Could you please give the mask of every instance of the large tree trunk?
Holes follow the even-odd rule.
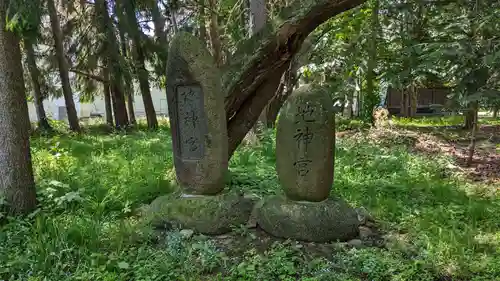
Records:
[[[40,81],[40,72],[36,63],[36,58],[32,40],[33,39],[27,38],[24,41],[24,46],[26,51],[28,68],[29,69],[31,81],[33,89],[33,96],[38,122],[38,126],[40,130],[45,131],[52,131],[52,128],[49,123],[46,114],[43,104],[43,95],[41,90]]]
[[[314,4],[309,1],[294,0],[290,5],[297,13],[291,16],[272,33],[268,34],[265,28],[251,39],[257,48],[239,50],[236,55],[241,55],[241,51],[249,53],[246,58],[235,60],[229,71],[224,76],[224,83],[227,90],[226,99],[226,111],[229,142],[228,153],[230,157],[257,120],[260,114],[274,94],[280,82],[281,77],[294,55],[298,53],[306,37],[318,26],[334,16],[361,4],[366,0],[316,0]]]
[[[151,95],[149,81],[149,74],[145,67],[145,56],[141,40],[140,28],[135,13],[135,1],[124,1],[123,4],[125,13],[126,13],[130,36],[133,42],[133,49],[134,67],[138,79],[146,115],[148,127],[155,130],[158,126],[158,122]]]
[[[500,108],[496,107],[495,107],[493,111],[493,117],[494,119],[498,118],[498,113],[500,109]]]
[[[7,208],[7,212],[11,214],[27,214],[36,207],[36,193],[31,160],[29,140],[29,133],[30,127],[28,110],[25,95],[19,40],[13,33],[6,31],[6,12],[9,4],[8,0],[0,0],[0,53],[0,196],[8,203],[0,208]]]
[[[113,25],[109,17],[108,10],[108,4],[107,0],[95,0],[95,6],[97,18],[100,20],[99,28],[99,32],[105,35],[105,37],[103,49],[106,57],[104,66],[109,68],[110,79],[110,87],[112,95],[112,100],[115,122],[115,126],[120,129],[128,127],[129,123],[124,96],[123,77],[120,62],[120,53],[116,51],[119,50],[115,34]]]
[[[70,130],[75,131],[79,131],[81,130],[73,98],[73,93],[70,85],[69,74],[69,68],[68,63],[65,57],[64,49],[63,44],[63,34],[61,29],[56,7],[54,0],[47,0],[47,3],[54,43],[59,70],[60,76],[67,114],[68,121]]]

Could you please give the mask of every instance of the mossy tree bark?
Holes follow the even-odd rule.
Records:
[[[26,52],[28,68],[30,74],[31,82],[33,89],[33,97],[37,116],[38,122],[38,127],[43,131],[52,131],[52,128],[49,123],[43,103],[43,95],[41,90],[40,79],[40,72],[36,63],[36,57],[33,45],[33,39],[29,38],[24,38],[24,47]]]
[[[0,207],[1,208],[7,207],[7,212],[11,214],[23,214],[28,213],[36,207],[36,195],[29,144],[29,131],[30,127],[28,110],[25,95],[19,40],[14,34],[6,30],[6,12],[9,4],[8,0],[0,0],[0,7],[0,60],[0,197],[6,201],[7,205]]]
[[[95,0],[95,6],[97,18],[100,22],[99,26],[99,32],[105,35],[105,38],[103,46],[103,51],[106,58],[104,59],[105,63],[104,66],[109,68],[110,88],[112,96],[112,101],[115,123],[116,128],[126,128],[129,124],[124,95],[123,78],[122,68],[120,64],[120,53],[116,51],[119,50],[114,30],[114,27],[108,13],[108,0]]]
[[[60,76],[67,114],[68,121],[71,131],[79,131],[81,130],[73,98],[73,93],[70,85],[69,74],[69,68],[68,63],[66,59],[63,44],[63,35],[60,24],[54,0],[47,0],[47,4],[51,25],[52,32],[54,40],[54,43],[59,70]]]
[[[273,97],[282,77],[294,55],[298,53],[306,37],[318,26],[334,16],[362,4],[365,0],[296,0],[288,6],[296,11],[295,15],[287,16],[287,9],[283,15],[286,20],[275,29],[266,27],[256,34],[249,41],[241,43],[243,47],[232,57],[242,56],[242,59],[232,59],[233,64],[225,75],[224,80],[226,88],[226,108],[229,143],[228,154],[230,158],[247,133],[258,119],[260,114],[264,108]],[[275,89],[269,92],[270,88]]]

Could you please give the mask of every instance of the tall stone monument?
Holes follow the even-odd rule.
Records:
[[[282,109],[277,126],[276,147],[276,161],[278,177],[286,196],[276,196],[265,199],[261,206],[257,211],[257,223],[266,231],[276,236],[307,241],[322,242],[338,240],[348,240],[357,236],[359,224],[356,211],[340,198],[329,197],[333,183],[334,171],[335,122],[333,102],[328,93],[317,86],[305,85],[296,90],[289,98]]]
[[[241,195],[228,192],[224,193],[224,181],[228,166],[228,143],[224,102],[221,86],[221,75],[212,57],[202,42],[189,33],[180,32],[175,35],[171,43],[167,65],[167,74],[166,89],[170,121],[176,176],[179,187],[178,191],[173,194],[157,198],[150,206],[149,217],[157,223],[165,222],[178,224],[184,228],[191,228],[204,234],[219,234],[231,230],[231,226],[246,223],[252,209],[252,202]]]

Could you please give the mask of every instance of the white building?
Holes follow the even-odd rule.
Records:
[[[105,105],[103,96],[99,96],[95,98],[94,102],[90,103],[80,103],[77,93],[75,95],[74,101],[77,112],[79,118],[83,118],[100,115],[105,118]],[[48,118],[59,120],[67,119],[64,97],[58,98],[50,98],[44,101],[44,105]],[[155,110],[158,115],[168,115],[167,99],[165,90],[153,87],[151,90],[151,94]],[[134,97],[134,111],[137,118],[145,116],[144,106],[140,92],[136,89]],[[36,122],[38,121],[35,107],[33,102],[28,102],[29,116],[31,122]]]

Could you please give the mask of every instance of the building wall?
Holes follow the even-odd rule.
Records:
[[[105,117],[105,105],[103,97],[96,97],[92,103],[80,103],[77,97],[75,97],[74,101],[79,118],[89,117],[92,115],[99,114]],[[157,115],[168,115],[168,110],[165,89],[152,88],[151,91],[153,102]],[[59,120],[58,111],[58,107],[66,105],[63,97],[55,99],[48,99],[44,101],[44,107],[49,118]],[[136,117],[140,117],[145,116],[144,103],[143,105],[142,97],[139,90],[136,87],[134,99],[134,110]],[[29,116],[31,122],[37,122],[37,117],[35,107],[32,102],[28,102]]]

